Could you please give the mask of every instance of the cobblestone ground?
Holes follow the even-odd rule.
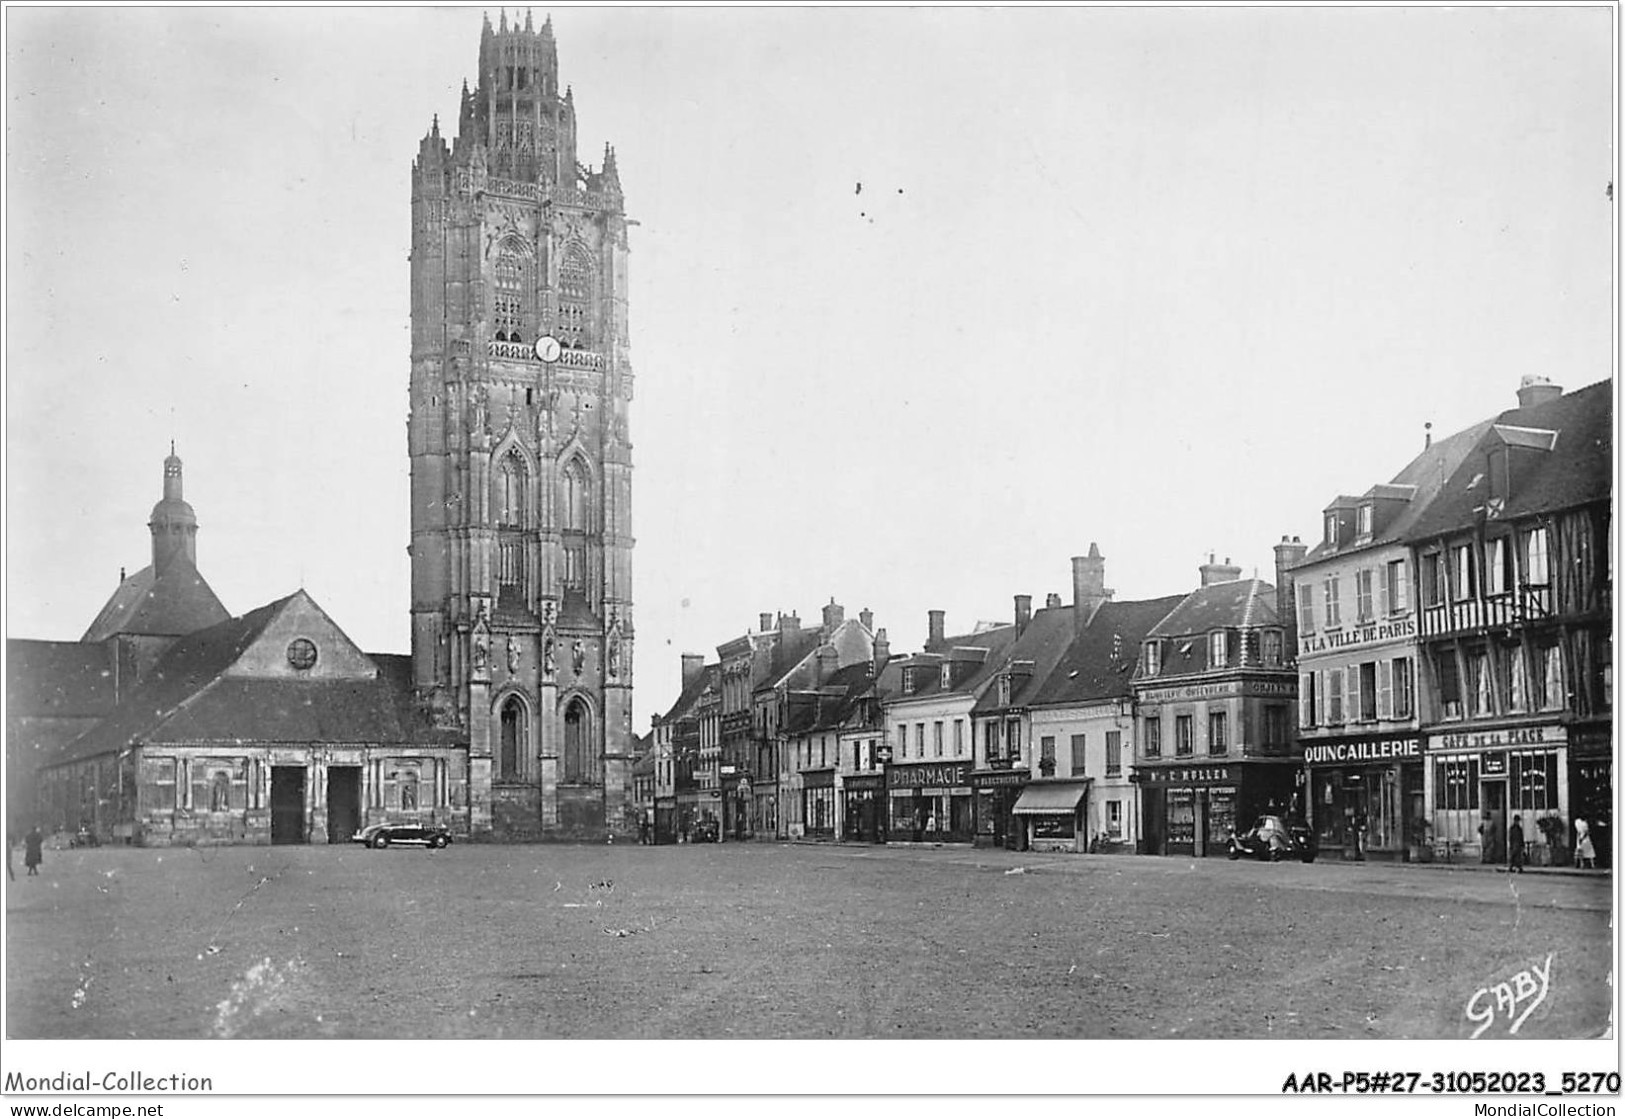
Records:
[[[1478,1026],[1465,1012],[1495,1005],[1497,983],[1530,1012],[1518,1037],[1593,1037],[1609,1028],[1612,882],[1608,879],[1397,866],[1266,864],[1137,857],[750,844],[659,848],[459,845],[443,852],[341,848],[98,849],[49,852],[40,878],[19,877],[6,892],[8,1035],[27,1038],[415,1038],[1235,1037],[1348,1038],[1465,1037]],[[1514,1016],[1503,1008],[1485,1036],[1506,1036]],[[1550,956],[1544,998],[1526,993]]]

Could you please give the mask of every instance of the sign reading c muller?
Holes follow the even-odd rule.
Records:
[[[1366,740],[1306,745],[1304,755],[1305,764],[1339,764],[1363,762],[1378,762],[1418,758],[1422,755],[1420,739],[1416,737],[1393,739]]]

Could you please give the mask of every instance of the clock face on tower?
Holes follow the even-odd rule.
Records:
[[[549,335],[544,335],[536,341],[534,349],[536,357],[544,363],[552,363],[558,360],[561,350],[560,341]]]

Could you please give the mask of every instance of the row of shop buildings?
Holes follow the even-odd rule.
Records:
[[[832,600],[816,628],[794,616],[763,614],[757,627],[719,647],[717,661],[685,655],[681,696],[652,726],[641,796],[657,842],[797,838],[883,843],[951,843],[1195,855],[1224,854],[1229,834],[1270,813],[1309,822],[1327,858],[1501,860],[1514,815],[1535,863],[1570,859],[1576,817],[1585,819],[1604,863],[1612,836],[1611,381],[1570,393],[1529,377],[1514,408],[1427,446],[1391,480],[1329,502],[1317,543],[1282,537],[1273,585],[1212,556],[1189,593],[1139,601],[1115,600],[1098,547],[1072,560],[1072,602],[1015,595],[1009,621],[953,635],[933,610],[920,652],[897,655],[867,609],[851,620]]]

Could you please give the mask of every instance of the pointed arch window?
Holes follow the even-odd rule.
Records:
[[[499,248],[492,272],[492,319],[495,341],[525,342],[525,295],[528,270],[526,258],[511,244],[506,243]]]
[[[563,528],[568,531],[589,532],[589,515],[590,477],[586,465],[578,456],[572,459],[563,472],[564,499],[563,506],[564,519]]]
[[[588,341],[589,311],[592,299],[595,277],[595,269],[589,256],[581,245],[571,245],[560,264],[559,277],[559,318],[558,331],[561,341],[573,346],[582,346]]]
[[[516,781],[520,779],[520,744],[523,738],[524,714],[523,706],[517,698],[510,698],[501,708],[498,760],[498,781]]]
[[[584,702],[577,697],[571,701],[565,712],[564,773],[562,780],[566,783],[586,783],[592,779],[592,760],[590,756],[590,717]]]
[[[495,511],[497,524],[501,527],[522,527],[525,522],[527,475],[525,464],[517,453],[511,451],[502,458],[497,471],[495,486]]]

